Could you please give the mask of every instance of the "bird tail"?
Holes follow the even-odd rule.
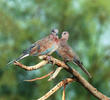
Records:
[[[15,60],[15,61],[19,61],[24,58],[30,55],[28,54],[22,54],[22,55]]]
[[[74,58],[73,63],[78,66],[87,74],[89,78],[92,78],[91,74],[89,73],[83,65],[82,62],[78,61],[80,60],[75,59]]]
[[[11,64],[15,61],[19,61],[24,58],[30,55],[25,53],[23,54],[16,59],[9,62],[7,65]]]

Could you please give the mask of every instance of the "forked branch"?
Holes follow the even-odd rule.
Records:
[[[82,83],[82,86],[86,88],[90,93],[100,100],[110,100],[110,98],[106,96],[100,92],[95,88],[87,81],[74,69],[70,67],[63,62],[59,60],[54,58],[55,57],[49,56],[49,58],[48,60],[48,56],[44,55],[45,56],[42,56],[39,58],[44,60],[38,64],[34,66],[28,67],[17,62],[16,64],[16,62],[13,64],[17,65],[26,70],[30,70],[28,71],[38,69],[45,65],[46,64],[51,61],[51,62],[55,64],[59,67],[62,67],[63,68],[68,72],[74,76],[74,79],[70,78],[68,78],[67,77],[66,82],[69,83],[75,80],[76,81],[80,83],[81,85]],[[50,96],[61,87],[64,85],[62,82],[66,83],[64,82],[66,81],[62,81],[58,84],[51,90],[42,97],[39,99],[37,100],[44,100]]]
[[[73,78],[68,78],[64,80],[59,83],[55,86],[48,92],[43,96],[37,100],[45,100],[49,97],[59,89],[63,86],[68,84],[76,80]]]
[[[86,80],[74,69],[68,66],[63,62],[51,56],[50,57],[51,61],[54,62],[57,66],[62,67],[68,72],[74,76],[77,81],[81,84],[83,85],[81,86],[83,86],[93,95],[100,100],[110,100],[110,98],[106,96],[100,92],[95,88]],[[46,56],[42,56],[42,59],[48,60],[48,57]]]

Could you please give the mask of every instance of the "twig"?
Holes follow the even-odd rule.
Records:
[[[55,72],[53,71],[52,71],[47,74],[41,77],[36,78],[29,80],[25,80],[23,81],[33,82],[34,81],[43,79],[49,76]]]
[[[63,95],[62,96],[62,100],[65,100],[65,92],[66,84],[64,84]]]
[[[66,79],[62,81],[52,88],[50,91],[40,98],[37,100],[45,100],[49,97],[59,89],[63,86],[65,85],[63,84],[67,84],[72,82],[76,80],[72,78],[66,78]]]
[[[58,67],[52,75],[48,80],[49,81],[50,81],[56,78],[56,77],[60,72],[63,68],[62,67]]]
[[[15,60],[14,64],[22,68],[23,69],[30,71],[38,69],[42,67],[48,63],[48,61],[44,60],[42,61],[36,65],[32,66],[26,66],[16,61]]]

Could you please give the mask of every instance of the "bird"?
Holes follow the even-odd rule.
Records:
[[[74,64],[78,66],[91,78],[91,77],[90,73],[85,69],[87,68],[84,68],[83,63],[82,63],[77,55],[73,50],[68,44],[67,42],[69,38],[69,32],[65,31],[61,33],[63,34],[62,35],[60,39],[59,40],[59,46],[57,50],[56,51],[57,54],[62,58],[66,65],[68,62],[73,62]]]
[[[46,55],[50,55],[55,51],[57,50],[58,46],[59,39],[58,34],[58,29],[54,29],[50,32],[52,33],[42,39],[37,41],[30,46],[30,47],[23,51],[21,55],[16,59],[9,62],[8,65],[16,61],[19,61],[24,58],[28,56],[37,56]]]

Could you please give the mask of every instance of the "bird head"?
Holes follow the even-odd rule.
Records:
[[[61,38],[65,40],[68,40],[69,36],[69,32],[65,31],[63,32],[62,33],[62,37]]]
[[[54,36],[58,36],[58,31],[59,33],[58,29],[54,29],[51,31]]]

